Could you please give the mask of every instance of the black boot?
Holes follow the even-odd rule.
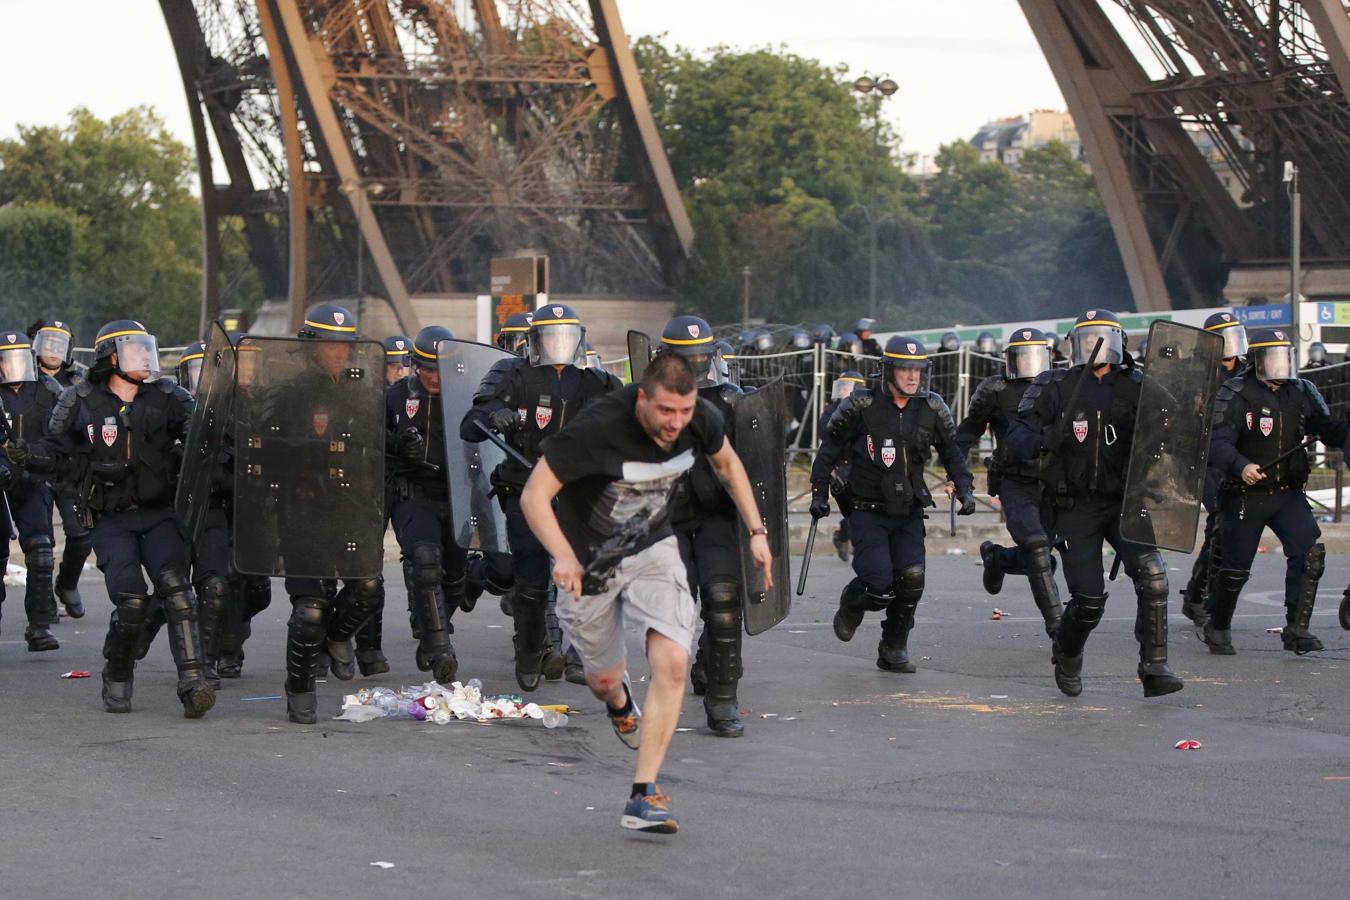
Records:
[[[893,599],[887,609],[887,614],[882,625],[882,637],[878,646],[877,666],[884,671],[911,674],[917,671],[907,652],[907,641],[914,624],[915,612],[924,589],[925,571],[923,566],[913,566],[902,570],[895,582]]]
[[[1311,617],[1316,600],[1316,594],[1325,563],[1325,544],[1316,544],[1305,554],[1303,570],[1293,587],[1293,591],[1286,590],[1286,625],[1281,634],[1283,648],[1299,655],[1324,650],[1322,642],[1309,631]]]
[[[299,724],[314,724],[317,720],[315,686],[315,674],[316,660],[326,636],[326,624],[329,602],[325,597],[299,597],[291,597],[292,613],[288,622],[285,687],[289,721]]]
[[[851,547],[850,543],[846,518],[844,518],[836,529],[833,535],[832,540],[836,553],[839,559],[844,562],[848,562],[850,558],[850,553]]]
[[[27,570],[25,606],[29,624],[24,634],[29,652],[55,651],[61,646],[50,630],[58,616],[55,596],[53,590],[53,576],[54,558],[52,549],[48,544],[30,548],[25,555]]]
[[[1036,535],[1028,540],[1024,555],[1029,586],[1036,606],[1043,618],[1046,633],[1053,640],[1063,614],[1063,609],[1054,575],[1053,557],[1048,539],[1042,535]]]
[[[234,602],[228,581],[222,576],[211,576],[203,580],[198,590],[198,613],[204,664],[204,677],[214,690],[220,690],[220,681],[217,666],[221,651],[228,613],[227,608]]]
[[[833,622],[833,630],[838,639],[845,642],[850,641],[863,620],[865,610],[879,611],[887,609],[894,598],[893,591],[876,592],[864,586],[860,579],[855,578],[847,584],[841,593],[839,609],[836,611]]]
[[[739,737],[745,731],[738,714],[737,686],[743,673],[742,658],[742,608],[738,585],[730,582],[714,582],[701,592],[702,600],[707,609],[705,635],[708,639],[705,660],[707,683],[704,704],[709,728],[715,735],[723,737]]]
[[[1164,574],[1161,579],[1152,576],[1146,571],[1140,574],[1139,582],[1144,586],[1136,586],[1137,608],[1135,633],[1140,645],[1140,661],[1137,672],[1146,698],[1160,696],[1183,690],[1184,682],[1169,668],[1167,640],[1168,633],[1167,610],[1168,593]],[[1163,565],[1159,556],[1157,566]]]
[[[355,636],[361,628],[383,608],[384,594],[382,578],[376,578],[345,582],[330,616],[327,629],[327,646],[335,677],[341,680],[350,680],[355,674],[355,657],[352,649]]]
[[[402,564],[407,602],[410,628],[413,640],[417,642],[421,642],[421,623],[418,616],[418,608],[415,595],[417,589],[416,582],[415,568],[411,559],[406,557],[402,559]]]
[[[690,670],[690,676],[692,692],[695,696],[706,696],[708,681],[706,666],[707,647],[709,639],[707,620],[707,604],[700,604],[704,627],[699,636],[696,647],[696,654]]]
[[[547,588],[543,588],[517,583],[514,589],[513,608],[515,667],[516,680],[523,691],[529,692],[538,688],[542,675],[542,663],[547,646],[546,625]]]
[[[1209,618],[1210,596],[1211,584],[1218,562],[1215,550],[1219,531],[1220,517],[1214,512],[1207,513],[1203,542],[1194,562],[1191,576],[1186,587],[1182,593],[1183,600],[1181,610],[1182,614],[1199,628],[1203,629]]]
[[[177,694],[183,706],[185,718],[200,718],[215,705],[215,693],[205,679],[206,669],[196,607],[190,585],[183,574],[174,570],[164,570],[158,577],[157,584],[162,596],[170,648],[177,670],[178,677]]]
[[[91,542],[88,534],[73,536],[67,534],[61,562],[55,578],[55,593],[70,618],[77,619],[84,617],[86,610],[78,587],[83,568],[91,552]]]
[[[355,634],[356,660],[360,672],[363,677],[387,673],[391,670],[388,661],[382,650],[382,624],[384,599],[381,595],[379,606]]]
[[[228,582],[230,595],[220,621],[220,632],[216,641],[217,651],[216,672],[220,679],[236,679],[241,676],[243,652],[242,643],[251,629],[245,618],[245,600],[240,579],[236,575]]]
[[[102,696],[106,712],[127,713],[131,711],[131,703],[136,650],[151,600],[147,595],[119,594],[114,597],[114,609],[111,615],[103,652],[106,661],[102,673]]]
[[[545,615],[545,628],[547,643],[540,669],[547,681],[557,681],[562,678],[565,668],[565,663],[562,651],[563,635],[556,611],[556,586],[550,585]]]
[[[583,685],[587,683],[585,678],[584,665],[578,653],[574,647],[569,646],[564,654],[565,665],[564,674],[564,680],[573,684]]]
[[[980,554],[983,565],[983,572],[982,579],[985,590],[992,595],[997,595],[1001,591],[1004,580],[1004,573],[999,566],[997,558],[998,545],[991,541],[985,540],[980,547]]]
[[[1208,599],[1207,617],[1200,633],[1202,639],[1213,655],[1232,655],[1236,653],[1231,642],[1231,621],[1242,589],[1249,577],[1249,572],[1240,570],[1220,569],[1213,573]]]
[[[436,682],[447,686],[453,683],[457,670],[457,660],[449,638],[450,629],[448,612],[449,602],[443,582],[442,551],[437,544],[419,544],[413,548],[411,558],[413,565],[414,587],[412,598],[418,621],[420,638],[416,656],[418,668],[423,671],[431,671]],[[460,578],[459,584],[462,591],[463,582]]]
[[[151,596],[134,652],[137,660],[143,660],[148,653],[158,633],[164,625],[166,620],[162,598],[156,594]]]
[[[1060,690],[1068,696],[1079,696],[1082,691],[1081,673],[1083,662],[1083,651],[1088,635],[1100,622],[1108,595],[1073,594],[1055,635],[1052,646],[1052,659],[1056,683]]]

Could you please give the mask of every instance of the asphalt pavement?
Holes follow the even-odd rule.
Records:
[[[881,673],[874,663],[880,621],[872,615],[850,644],[839,643],[828,624],[848,567],[820,556],[788,622],[745,642],[744,738],[719,740],[705,730],[701,701],[690,694],[662,779],[682,827],[674,837],[637,836],[618,827],[634,761],[584,687],[547,683],[531,699],[575,706],[568,726],[550,731],[535,721],[437,725],[412,721],[334,722],[343,694],[355,686],[425,681],[415,669],[399,568],[386,568],[385,645],[395,670],[386,677],[320,684],[320,724],[286,724],[282,694],[286,601],[278,581],[273,606],[256,619],[241,680],[228,682],[205,720],[182,720],[164,637],[137,671],[133,714],[102,713],[98,677],[109,606],[96,571],[85,573],[86,619],[61,621],[59,653],[27,654],[22,639],[22,591],[11,587],[0,635],[0,836],[0,894],[6,897],[823,897],[1342,896],[1350,869],[1350,633],[1340,630],[1334,613],[1350,574],[1350,555],[1330,556],[1313,628],[1329,649],[1300,659],[1279,649],[1283,559],[1263,553],[1234,621],[1235,657],[1211,657],[1178,615],[1172,615],[1172,662],[1187,688],[1165,698],[1145,700],[1135,675],[1132,590],[1115,582],[1104,621],[1087,645],[1083,696],[1064,698],[1052,683],[1047,641],[1023,581],[1012,577],[998,598],[983,592],[977,555],[934,555],[911,644],[917,675]],[[510,659],[510,625],[489,596],[472,614],[455,616],[461,678],[479,677],[489,692],[516,693]],[[1167,554],[1175,598],[1190,558]],[[635,680],[643,674],[637,634],[631,636]],[[62,680],[68,670],[92,670],[88,680]],[[1199,751],[1173,749],[1183,738],[1201,741]]]

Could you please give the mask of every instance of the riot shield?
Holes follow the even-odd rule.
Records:
[[[649,336],[642,332],[630,329],[627,333],[627,346],[629,355],[630,375],[630,382],[635,383],[640,380],[651,358],[651,340]]]
[[[229,424],[232,413],[237,354],[225,330],[217,323],[212,323],[205,342],[205,353],[192,412],[183,446],[183,459],[175,496],[175,510],[190,540],[195,543],[200,539],[215,478],[224,475],[222,451],[228,448]]]
[[[235,394],[235,466],[234,565],[242,573],[283,577],[335,579],[378,577],[383,566],[385,428],[383,347],[377,342],[250,337],[247,346],[249,366],[239,365]]]
[[[767,529],[769,546],[773,556],[773,587],[765,590],[763,574],[754,564],[748,550],[750,535],[744,522],[740,522],[742,589],[745,631],[752,636],[767,630],[787,618],[791,603],[787,514],[785,437],[786,431],[786,411],[781,386],[776,380],[762,389],[739,396],[734,408],[731,433],[733,446],[744,465]]]
[[[1209,450],[1213,406],[1221,380],[1222,339],[1218,334],[1170,322],[1155,321],[1150,329],[1148,365],[1141,389],[1120,519],[1122,537],[1135,543],[1189,553],[1194,547]]]
[[[454,539],[461,548],[509,554],[504,513],[492,495],[491,473],[505,458],[505,452],[489,438],[477,443],[460,439],[461,424],[484,378],[495,364],[518,358],[493,346],[454,339],[438,344],[441,400],[445,439],[446,465]]]

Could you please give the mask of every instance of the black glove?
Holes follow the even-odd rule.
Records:
[[[2,457],[0,457],[0,491],[4,491],[9,489],[17,483],[17,474],[12,466]]]
[[[967,492],[956,494],[956,498],[960,505],[958,511],[958,515],[963,516],[973,515],[976,511],[976,501],[973,493]]]
[[[519,420],[517,414],[514,410],[503,408],[492,413],[490,417],[490,426],[500,434],[507,434],[517,429],[519,425]]]
[[[30,457],[30,451],[27,442],[22,439],[17,438],[9,440],[4,449],[5,455],[9,461],[18,467],[22,468],[26,466]]]
[[[829,491],[828,484],[818,483],[813,485],[811,504],[809,508],[810,515],[815,519],[819,519],[828,516],[830,511],[829,502]]]
[[[396,449],[399,457],[409,461],[418,461],[425,455],[425,441],[418,428],[408,428],[399,438]]]

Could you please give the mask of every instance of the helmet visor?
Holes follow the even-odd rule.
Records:
[[[1009,346],[1006,351],[1006,376],[1011,379],[1032,379],[1051,367],[1051,356],[1049,347],[1041,342],[1029,342],[1024,345]]]
[[[0,384],[12,384],[36,381],[36,366],[33,354],[28,346],[0,350]]]
[[[831,395],[831,400],[841,400],[848,397],[853,393],[861,386],[861,382],[853,378],[841,378],[835,380],[832,386]]]
[[[72,341],[69,333],[53,329],[43,329],[38,331],[33,340],[33,353],[46,365],[50,368],[58,367],[68,361]]]
[[[1086,325],[1074,329],[1070,336],[1071,354],[1074,365],[1083,365],[1087,363],[1098,344],[1102,345],[1096,356],[1094,365],[1119,364],[1123,362],[1123,333],[1117,325]]]
[[[259,372],[262,353],[257,347],[242,346],[238,349],[236,367],[236,383],[242,387],[251,387],[257,379]]]
[[[1259,379],[1269,382],[1282,382],[1291,380],[1297,376],[1294,360],[1294,351],[1292,346],[1272,346],[1257,349],[1254,353],[1254,368]]]
[[[901,365],[893,365],[888,367],[887,374],[888,381],[905,397],[927,397],[930,389],[930,368],[926,360],[922,363],[912,363]]]
[[[568,365],[575,364],[581,354],[584,354],[584,344],[585,330],[580,324],[533,325],[528,335],[528,356],[531,366],[546,365]]]
[[[114,349],[117,355],[117,370],[128,376],[138,377],[142,380],[153,380],[161,375],[157,342],[154,336],[142,333],[123,335],[115,338]]]
[[[196,394],[199,387],[203,361],[203,357],[199,357],[181,362],[178,368],[178,374],[179,384],[189,391],[189,393]]]
[[[1223,336],[1224,344],[1222,354],[1224,359],[1229,359],[1246,355],[1248,351],[1248,340],[1245,328],[1241,325],[1233,325],[1222,329],[1219,333]]]

